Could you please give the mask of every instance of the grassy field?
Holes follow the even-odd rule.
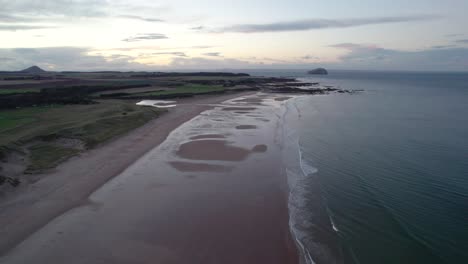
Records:
[[[190,84],[175,88],[171,90],[163,91],[152,93],[150,94],[155,95],[164,95],[182,93],[188,93],[201,94],[211,92],[219,91],[223,91],[226,89],[222,86],[218,85],[205,85]]]
[[[161,114],[162,110],[156,108],[136,106],[134,102],[125,101],[105,100],[96,104],[86,105],[73,105],[30,107],[26,108],[0,111],[0,152],[13,149],[19,150],[25,153],[29,153],[28,157],[30,161],[28,171],[38,171],[53,167],[61,161],[82,151],[77,146],[60,144],[60,139],[73,140],[81,143],[86,148],[90,148],[142,125]]]
[[[38,89],[0,89],[0,95],[16,94],[25,93],[37,93],[41,91]]]
[[[224,86],[218,85],[204,85],[192,84],[189,84],[182,86],[163,91],[148,92],[132,94],[127,96],[128,97],[138,96],[139,97],[147,96],[151,97],[152,96],[169,95],[186,94],[191,93],[195,95],[200,94],[215,92],[221,92],[225,90]]]
[[[26,173],[30,173],[39,172],[43,170],[53,168],[57,165],[62,161],[67,159],[79,153],[81,150],[74,148],[70,148],[49,144],[42,142],[29,147],[29,157],[30,163],[27,168]]]
[[[110,94],[121,93],[135,94],[139,93],[152,92],[167,89],[169,88],[157,87],[151,86],[149,87],[134,88],[126,89],[114,90],[92,93],[91,96],[96,97],[98,97],[102,95],[106,95]]]

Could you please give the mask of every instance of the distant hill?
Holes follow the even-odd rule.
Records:
[[[326,69],[322,68],[316,68],[316,69],[308,71],[308,74],[319,75],[327,75],[328,73],[328,71]]]
[[[46,73],[46,71],[45,71],[39,67],[37,66],[34,66],[30,67],[26,69],[19,71],[22,73],[33,74],[37,74]]]

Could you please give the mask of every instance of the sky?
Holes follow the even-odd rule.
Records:
[[[230,69],[308,69],[318,67],[334,69],[428,71],[468,71],[468,29],[468,0],[358,0],[330,0],[326,1],[306,0],[273,1],[257,0],[216,1],[212,0],[162,0],[158,1],[128,0],[0,0],[0,70],[19,70],[35,64],[47,70],[79,70],[84,71],[107,70],[143,70],[148,71]]]

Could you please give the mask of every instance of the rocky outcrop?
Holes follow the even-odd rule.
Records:
[[[308,71],[308,74],[319,75],[328,75],[328,71],[324,68],[318,68]]]

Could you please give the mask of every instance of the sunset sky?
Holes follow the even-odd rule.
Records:
[[[48,70],[127,70],[232,69],[262,68],[269,69],[305,69],[321,66],[336,69],[413,70],[467,71],[468,67],[468,1],[464,0],[395,0],[325,1],[303,0],[277,1],[257,0],[211,1],[166,0],[160,1],[124,0],[0,0],[0,70],[18,70],[35,64]]]

